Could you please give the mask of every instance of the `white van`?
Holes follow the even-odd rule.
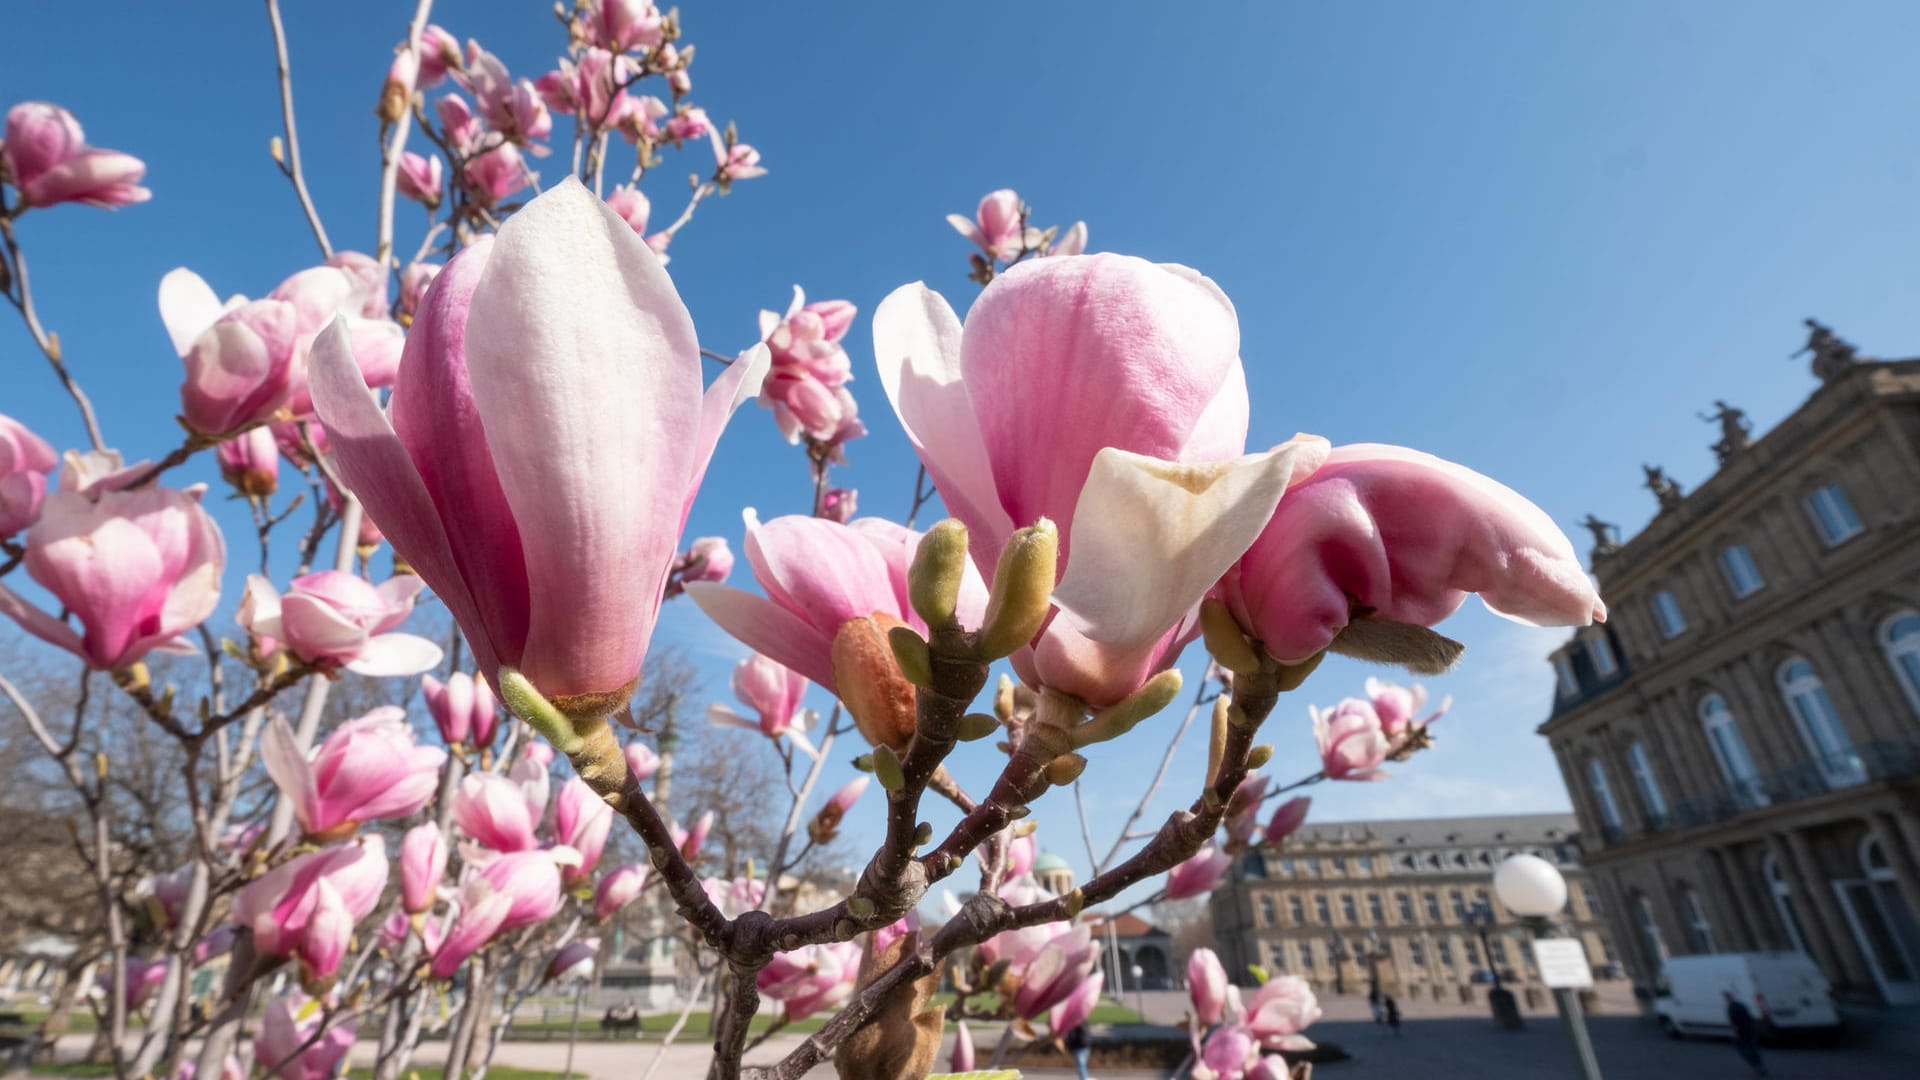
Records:
[[[1662,1030],[1676,1039],[1687,1034],[1730,1035],[1725,993],[1746,1004],[1767,1034],[1803,1033],[1830,1035],[1839,1033],[1842,1022],[1832,1000],[1830,984],[1812,960],[1802,953],[1784,951],[1680,956],[1668,959],[1656,984],[1653,1008]]]

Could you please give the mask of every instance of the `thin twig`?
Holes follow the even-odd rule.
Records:
[[[53,369],[57,377],[80,411],[91,442],[95,450],[105,451],[106,447],[97,418],[90,400],[64,365],[62,350],[57,338],[45,330],[39,320],[33,300],[27,266],[14,236],[11,217],[0,212],[0,246],[4,246],[16,286],[15,292],[4,295],[20,311],[31,335]]]
[[[277,0],[265,0],[275,42],[278,79],[286,141],[285,162],[281,165],[282,171],[290,180],[324,258],[331,259],[334,251],[309,192],[303,175],[296,125],[286,36]]]

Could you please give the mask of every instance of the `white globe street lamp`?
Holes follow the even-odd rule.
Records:
[[[1548,860],[1532,855],[1519,853],[1504,860],[1493,875],[1493,888],[1500,901],[1528,927],[1535,939],[1536,961],[1543,981],[1551,988],[1584,1080],[1602,1080],[1578,998],[1574,996],[1573,985],[1591,985],[1584,949],[1579,942],[1558,938],[1553,921],[1567,906],[1567,887],[1564,877]],[[1580,983],[1559,982],[1562,969],[1550,963],[1549,950],[1572,950],[1573,972],[1587,981]]]
[[[1567,887],[1564,877],[1546,860],[1527,853],[1508,857],[1496,870],[1493,880],[1494,890],[1504,905],[1516,915],[1525,918],[1550,918],[1563,910],[1567,902]]]

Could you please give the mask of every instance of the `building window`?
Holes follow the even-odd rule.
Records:
[[[1494,864],[1491,853],[1483,850],[1477,854],[1477,860],[1481,865],[1490,867]]]
[[[1380,895],[1376,893],[1370,893],[1367,897],[1368,911],[1371,922],[1377,925],[1385,922],[1384,906]]]
[[[1412,923],[1415,918],[1414,911],[1410,896],[1405,893],[1398,893],[1396,897],[1397,906],[1401,921],[1407,923]]]
[[[1468,867],[1469,863],[1468,855],[1464,852],[1456,852],[1451,859],[1456,867],[1464,868]]]
[[[1315,957],[1311,943],[1307,942],[1301,942],[1299,955],[1300,965],[1303,970],[1310,971],[1314,970],[1316,965]]]
[[[1408,944],[1409,956],[1413,967],[1425,967],[1425,951],[1421,942],[1411,940]]]
[[[1603,907],[1598,893],[1591,884],[1581,883],[1581,889],[1586,905],[1591,917],[1598,918],[1603,915]]]
[[[1836,788],[1861,783],[1866,779],[1864,765],[1856,754],[1821,679],[1806,659],[1795,658],[1782,665],[1778,675],[1779,686],[1801,736],[1828,786]]]
[[[1611,791],[1604,766],[1597,757],[1588,759],[1589,786],[1602,818],[1603,824],[1608,830],[1617,831],[1622,827],[1622,818]]]
[[[1455,889],[1450,891],[1449,896],[1451,909],[1456,919],[1463,923],[1468,922],[1468,911],[1462,891]]]
[[[1331,860],[1333,870],[1341,873],[1345,873],[1347,869],[1347,863],[1344,856],[1335,856]]]
[[[1768,854],[1765,859],[1762,868],[1775,909],[1792,949],[1803,954],[1807,952],[1804,933],[1799,920],[1791,888],[1775,856]]]
[[[1889,982],[1911,984],[1920,965],[1920,924],[1901,893],[1897,876],[1878,840],[1870,836],[1861,842],[1858,855],[1865,882],[1836,882],[1857,932],[1875,945],[1870,958],[1877,975]]]
[[[1720,554],[1720,564],[1723,575],[1735,599],[1744,598],[1759,590],[1765,583],[1749,550],[1744,544],[1734,543],[1723,549]]]
[[[1341,901],[1343,918],[1348,925],[1357,924],[1359,920],[1357,904],[1352,894],[1342,894]]]
[[[1806,497],[1805,504],[1823,540],[1829,547],[1837,545],[1862,531],[1863,526],[1843,490],[1838,484],[1829,484],[1814,491]]]
[[[1259,899],[1260,926],[1265,927],[1274,925],[1277,920],[1277,908],[1274,897],[1267,895],[1261,895]]]
[[[1452,967],[1454,963],[1451,944],[1448,940],[1442,940],[1436,943],[1437,956],[1440,964],[1447,967]]]
[[[1488,944],[1490,957],[1493,964],[1504,969],[1508,963],[1507,951],[1504,940],[1498,937],[1493,937]]]
[[[1418,860],[1413,854],[1407,854],[1400,857],[1400,863],[1403,868],[1409,871],[1418,871]]]
[[[1305,863],[1307,871],[1316,875],[1321,872],[1321,860],[1317,857],[1309,857]]]
[[[1655,917],[1650,900],[1643,895],[1636,898],[1634,906],[1636,923],[1642,939],[1642,943],[1652,967],[1656,969],[1665,962],[1669,955]]]
[[[1324,896],[1318,896],[1314,898],[1316,921],[1321,925],[1327,925],[1331,923],[1331,913],[1328,899]]]
[[[1429,892],[1422,895],[1426,915],[1429,920],[1436,923],[1442,921],[1442,916],[1438,898],[1435,893]]]
[[[1612,677],[1618,670],[1618,662],[1610,643],[1604,631],[1597,631],[1585,638],[1585,647],[1596,674],[1602,678]]]
[[[1670,590],[1662,590],[1653,595],[1652,606],[1656,621],[1663,636],[1670,639],[1684,632],[1687,628],[1687,623],[1676,597]]]
[[[1477,908],[1484,908],[1490,912],[1492,909],[1490,898],[1486,889],[1476,889],[1475,894]]]
[[[1758,777],[1758,772],[1733,715],[1721,695],[1713,694],[1702,700],[1698,708],[1699,716],[1717,764],[1725,779],[1737,805],[1744,809],[1767,805],[1768,799]]]
[[[1283,972],[1287,970],[1287,963],[1284,944],[1276,942],[1269,944],[1268,950],[1270,967],[1276,971]]]
[[[1428,867],[1435,870],[1440,870],[1444,868],[1444,863],[1442,857],[1437,853],[1429,853],[1426,857],[1425,861]]]
[[[1563,654],[1554,657],[1553,661],[1556,677],[1558,695],[1562,698],[1572,697],[1579,691],[1578,680],[1569,657]]]
[[[1641,798],[1643,807],[1650,822],[1663,823],[1667,817],[1667,807],[1644,744],[1638,740],[1629,746],[1628,753],[1630,768]]]
[[[1880,644],[1912,709],[1920,716],[1920,613],[1903,611],[1886,620],[1881,629]]]
[[[1370,855],[1359,855],[1356,860],[1358,870],[1363,873],[1371,873],[1373,868],[1373,863]]]
[[[1294,858],[1283,858],[1280,862],[1280,867],[1282,872],[1289,875],[1294,874],[1296,867]]]
[[[1468,964],[1477,968],[1481,963],[1477,944],[1470,939],[1462,942],[1463,953]]]
[[[1306,921],[1302,898],[1298,896],[1290,896],[1288,899],[1290,920],[1293,925],[1304,925]]]
[[[1681,893],[1681,908],[1686,921],[1686,934],[1690,951],[1697,954],[1709,954],[1716,951],[1711,924],[1697,893],[1692,888],[1682,888]]]

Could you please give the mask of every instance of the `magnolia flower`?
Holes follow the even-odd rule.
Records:
[[[531,850],[539,846],[536,830],[544,812],[548,796],[545,785],[529,780],[517,781],[495,773],[477,772],[463,777],[450,805],[453,823],[467,836],[493,852],[513,852]],[[547,773],[542,768],[538,774],[543,781]]]
[[[402,676],[418,674],[439,664],[443,653],[435,643],[415,635],[388,632],[411,615],[415,598],[424,584],[414,575],[398,575],[376,587],[353,573],[325,570],[295,578],[283,597],[264,576],[250,575],[237,621],[257,637],[276,639],[302,660],[323,668],[343,668],[369,676]]]
[[[648,877],[648,868],[643,864],[634,864],[621,867],[603,876],[594,891],[593,908],[595,918],[603,921],[609,918],[638,896],[644,888]]]
[[[462,885],[457,902],[459,909],[433,956],[431,970],[434,979],[448,979],[468,957],[502,934],[549,919],[558,911],[564,899],[557,859],[577,859],[577,853],[561,848],[507,853],[489,862]]]
[[[947,221],[963,236],[975,243],[990,260],[1009,260],[1019,256],[1025,246],[1021,202],[1017,193],[1010,189],[999,189],[983,197],[973,219],[957,214],[947,214]]]
[[[583,977],[591,973],[600,947],[600,938],[586,938],[571,941],[558,950],[548,964],[545,973],[545,979],[550,980],[579,976]]]
[[[1386,777],[1380,768],[1391,752],[1392,746],[1371,703],[1361,699],[1347,698],[1329,710],[1309,706],[1325,775],[1332,780],[1376,780]]]
[[[735,558],[723,537],[702,537],[693,541],[685,552],[678,557],[673,564],[664,596],[669,599],[685,592],[685,585],[694,582],[724,582],[731,572]]]
[[[1327,649],[1406,664],[1424,672],[1443,670],[1455,654],[1426,655],[1411,663],[1401,650],[1376,646],[1370,639],[1398,624],[1429,627],[1455,612],[1469,593],[1477,593],[1489,609],[1520,622],[1538,625],[1581,625],[1604,620],[1607,612],[1567,537],[1544,512],[1508,488],[1472,470],[1420,452],[1392,446],[1356,445],[1335,448],[1320,468],[1290,490],[1255,543],[1222,582],[1221,594],[1243,627],[1277,660],[1295,664]]]
[[[497,701],[485,678],[477,678],[462,672],[453,672],[445,683],[429,675],[421,679],[423,697],[444,741],[450,746],[470,740],[474,746],[483,748],[491,745],[497,721]]]
[[[690,862],[696,859],[714,823],[716,816],[714,811],[708,810],[695,820],[691,830],[684,830],[677,825],[672,826],[670,831],[676,846],[681,852],[684,858]]]
[[[274,494],[278,487],[279,452],[273,432],[265,426],[255,428],[220,443],[216,448],[216,459],[223,478],[241,494],[254,498],[262,498]]]
[[[465,248],[435,280],[414,323],[387,416],[358,380],[345,334],[332,328],[316,344],[312,368],[316,400],[343,477],[380,523],[393,547],[450,608],[490,682],[502,666],[515,667],[556,704],[604,713],[626,698],[637,678],[687,511],[723,424],[741,398],[755,391],[765,352],[750,351],[702,394],[699,350],[690,319],[653,252],[603,203],[571,177],[515,213],[493,238]]]
[[[570,889],[588,881],[604,850],[613,819],[613,810],[586,782],[575,776],[566,780],[554,801],[553,831],[556,842],[580,853],[579,863],[565,867],[562,883]]]
[[[830,441],[850,412],[841,400],[851,401],[850,396],[837,393],[851,378],[851,363],[841,343],[857,312],[853,304],[840,300],[806,303],[803,291],[795,285],[793,300],[784,316],[763,310],[760,314],[761,339],[770,349],[770,367],[760,395],[761,404],[773,410],[780,430],[793,443],[804,433],[816,441]]]
[[[1381,721],[1381,728],[1396,752],[1409,745],[1418,743],[1431,724],[1443,716],[1451,706],[1451,697],[1444,699],[1434,711],[1423,718],[1418,715],[1423,709],[1427,700],[1427,692],[1424,686],[1417,684],[1409,688],[1370,677],[1365,682],[1365,691]]]
[[[17,189],[25,206],[47,207],[70,201],[108,209],[145,202],[152,192],[138,184],[145,172],[145,163],[129,154],[87,147],[81,125],[68,110],[43,102],[26,102],[13,106],[7,113],[4,140],[0,142],[0,171]]]
[[[512,143],[504,143],[468,159],[462,167],[459,178],[481,207],[491,207],[531,184],[535,176],[526,165],[518,147]]]
[[[755,730],[773,739],[787,733],[800,717],[802,700],[808,687],[805,677],[769,658],[756,654],[737,664],[732,677],[732,687],[738,700],[754,712],[757,719],[746,718],[725,705],[716,703],[709,706],[708,717],[713,724]]]
[[[713,151],[716,167],[716,174],[723,186],[734,181],[758,177],[766,174],[768,170],[759,165],[760,153],[749,144],[739,143],[728,144],[719,130],[709,127],[707,132]]]
[[[5,539],[32,525],[39,515],[46,493],[48,476],[60,462],[52,447],[18,421],[0,413],[0,539]]]
[[[443,268],[441,264],[426,262],[415,262],[408,265],[401,273],[399,300],[399,309],[408,320],[414,316],[429,285]]]
[[[145,882],[145,889],[156,917],[155,921],[163,927],[171,927],[178,924],[185,908],[194,874],[194,864],[190,863],[166,873],[155,875]]]
[[[703,108],[683,105],[677,108],[665,127],[668,137],[677,142],[695,139],[708,135],[713,129],[712,122]]]
[[[797,1021],[823,1009],[835,1006],[851,997],[861,959],[859,944],[849,941],[804,946],[792,951],[779,953],[756,975],[756,988],[761,996],[783,1004],[783,1022]]]
[[[27,533],[24,565],[30,578],[49,592],[82,626],[80,633],[0,584],[0,610],[32,635],[75,654],[96,669],[116,670],[128,667],[153,650],[197,652],[177,639],[206,619],[217,605],[225,551],[219,528],[201,504],[204,484],[183,491],[152,486],[130,491],[99,491],[94,497],[65,490],[46,496],[39,519]]]
[[[1024,681],[1104,706],[1120,701],[1173,662],[1197,630],[1191,616],[1198,603],[1259,535],[1292,479],[1309,474],[1326,451],[1324,441],[1304,436],[1260,454],[1243,455],[1249,406],[1233,306],[1211,281],[1190,270],[1107,254],[1046,259],[1019,265],[993,279],[962,324],[939,296],[917,283],[893,292],[873,318],[876,353],[885,390],[950,512],[967,526],[975,563],[987,574],[1013,531],[1049,519],[1059,528],[1060,577],[1053,597],[1058,610],[1032,645],[1010,657]],[[1060,393],[1059,387],[1098,387],[1098,393]]]
[[[219,1080],[247,1080],[249,1073],[236,1054],[229,1054],[222,1062],[219,1074]],[[183,1058],[172,1074],[171,1080],[195,1080],[198,1063],[190,1058]]]
[[[688,594],[711,618],[744,644],[841,697],[868,741],[903,749],[914,727],[912,687],[898,671],[885,637],[889,628],[906,624],[924,635],[926,627],[907,601],[907,571],[922,534],[879,519],[860,519],[849,525],[798,515],[780,517],[763,525],[747,510],[746,557],[765,598],[719,584],[689,583]],[[959,616],[963,625],[977,625],[986,607],[986,588],[980,576],[969,568],[960,587]]]
[[[163,983],[168,970],[168,961],[164,956],[150,960],[141,957],[129,955],[125,960],[126,983],[122,995],[125,1007],[129,1010],[135,1010],[150,1001]],[[110,994],[113,990],[113,971],[109,964],[98,977],[98,986]]]
[[[251,930],[254,949],[266,956],[287,956],[301,947],[321,898],[318,884],[324,879],[339,907],[349,916],[349,925],[369,915],[377,903],[388,879],[389,869],[384,837],[377,833],[291,858],[243,887],[233,905],[234,922]]]
[[[403,708],[384,705],[340,726],[311,753],[303,755],[284,716],[274,715],[261,742],[261,756],[272,779],[291,803],[305,833],[323,840],[351,834],[360,823],[414,814],[433,798],[439,782],[438,772],[446,757],[444,749],[416,745]]]
[[[764,901],[767,887],[764,879],[741,877],[730,880],[710,877],[701,879],[701,886],[711,900],[728,919],[734,919],[745,912],[759,908]]]
[[[1228,836],[1228,848],[1235,852],[1243,850],[1259,826],[1258,819],[1270,778],[1262,774],[1255,773],[1244,778],[1229,798],[1224,814],[1224,823]]]
[[[1302,977],[1291,975],[1280,975],[1267,979],[1247,1002],[1245,1023],[1252,1034],[1265,1048],[1279,1050],[1311,1050],[1315,1044],[1300,1033],[1318,1019],[1322,1013],[1312,988]]]
[[[642,743],[636,742],[627,744],[623,750],[630,772],[637,781],[644,781],[652,777],[658,770],[660,763],[658,755],[649,747]]]
[[[838,826],[852,806],[865,791],[871,780],[871,776],[861,775],[849,781],[834,793],[820,809],[809,826],[809,835],[817,842],[825,842],[837,834]]]
[[[1012,838],[1008,843],[1007,854],[1007,874],[1013,878],[1020,878],[1031,874],[1038,854],[1038,846],[1035,835],[1029,834]]]
[[[447,867],[449,850],[445,836],[437,823],[427,822],[409,829],[402,838],[400,859],[403,903],[407,913],[419,914],[431,908],[438,887]]]
[[[1092,945],[1090,929],[1083,925],[1062,932],[1042,947],[1029,963],[1009,972],[1020,981],[1013,1000],[1014,1011],[1021,1017],[1031,1020],[1074,994],[1091,975],[1096,966],[1099,951]]]
[[[1256,1065],[1259,1060],[1257,1040],[1245,1026],[1238,1024],[1227,1024],[1218,1028],[1206,1038],[1190,1074],[1193,1080],[1244,1080],[1248,1070]]]
[[[576,7],[580,29],[594,45],[615,52],[624,52],[639,46],[656,46],[662,43],[664,36],[664,22],[655,4],[648,0],[587,0]]]
[[[966,1023],[963,1019],[957,1023],[955,1041],[950,1060],[950,1072],[963,1073],[974,1071],[976,1064],[976,1055],[973,1039]]]
[[[1297,830],[1304,823],[1311,804],[1311,798],[1307,796],[1297,796],[1284,802],[1277,807],[1265,829],[1263,839],[1266,844],[1278,844]]]
[[[1099,1000],[1104,981],[1104,972],[1096,969],[1065,999],[1051,1009],[1048,1019],[1049,1031],[1058,1037],[1086,1022]]]
[[[1195,854],[1174,867],[1168,874],[1166,892],[1168,900],[1178,900],[1208,894],[1218,886],[1231,863],[1231,857],[1209,841]]]
[[[325,1080],[338,1074],[341,1065],[351,1050],[356,1036],[356,1024],[348,1019],[329,1022],[325,1013],[297,991],[268,1001],[255,1042],[255,1057],[257,1066],[280,1080]]]
[[[1229,984],[1225,970],[1217,955],[1212,949],[1203,947],[1194,951],[1189,958],[1187,969],[1189,995],[1194,1008],[1194,1016],[1204,1027],[1219,1023],[1227,1000]]]
[[[858,489],[840,488],[836,487],[826,491],[822,497],[818,516],[840,523],[845,523],[851,520],[857,511],[858,499]]]
[[[1088,238],[1088,230],[1085,221],[1077,221],[1063,232],[1057,241],[1044,254],[1048,256],[1066,256],[1082,254],[1085,250]]]
[[[606,201],[618,216],[629,224],[635,233],[644,236],[650,215],[650,201],[636,186],[622,184],[606,196]]]
[[[397,190],[401,195],[422,203],[430,210],[438,207],[441,201],[444,178],[442,160],[437,156],[425,156],[407,151],[402,157],[396,177]]]

